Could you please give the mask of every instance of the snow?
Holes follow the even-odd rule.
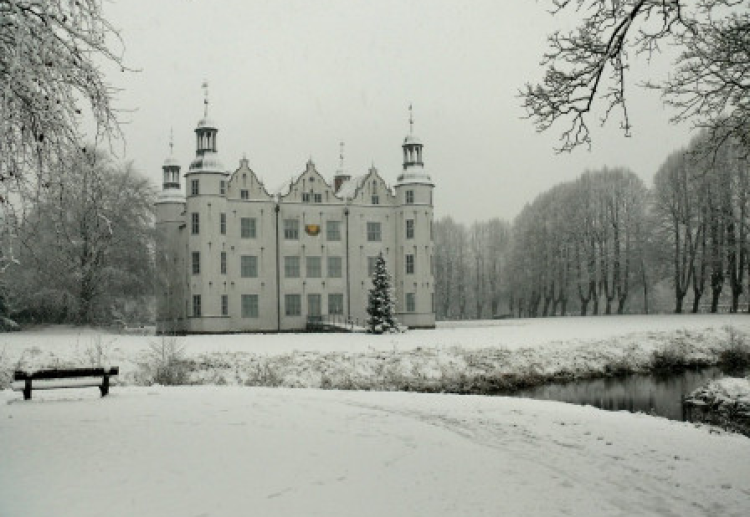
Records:
[[[608,412],[566,404],[496,397],[221,387],[163,388],[116,387],[108,398],[98,398],[97,390],[68,390],[43,392],[27,403],[8,390],[0,393],[0,515],[45,515],[85,517],[99,515],[152,517],[248,515],[320,516],[417,516],[548,515],[603,516],[616,515],[745,516],[750,510],[750,440],[736,435],[708,433],[707,429],[641,415]]]
[[[695,390],[689,397],[698,402],[702,401],[714,404],[721,404],[725,402],[738,403],[744,405],[750,406],[750,379],[746,378],[736,378],[728,377],[709,382],[707,385]]]
[[[344,181],[337,192],[337,197],[344,199],[350,199],[354,198],[365,179],[370,175],[368,174],[354,176],[345,182]]]
[[[289,387],[349,386],[363,388],[390,389],[381,382],[390,378],[398,385],[403,379],[436,380],[456,378],[464,373],[477,376],[502,374],[587,376],[605,374],[611,365],[621,365],[632,371],[641,371],[650,365],[653,352],[668,347],[681,347],[686,355],[700,362],[712,362],[727,339],[727,325],[750,334],[750,319],[745,315],[709,315],[687,316],[663,315],[584,318],[579,317],[447,323],[434,330],[414,330],[401,334],[244,334],[216,336],[188,336],[180,339],[187,355],[198,367],[192,378],[194,382],[228,384],[266,384],[256,380],[263,371],[270,370],[279,378],[276,384]],[[158,343],[160,338],[153,336],[102,334],[94,330],[69,327],[46,328],[0,336],[0,370],[13,367],[88,366],[101,360],[120,367],[120,381],[126,384],[143,383],[142,364],[149,359],[150,344]]]
[[[0,515],[92,516],[101,514],[149,517],[243,515],[365,516],[548,515],[703,515],[744,516],[750,513],[750,439],[682,422],[545,401],[492,397],[225,386],[159,387],[116,386],[105,399],[93,388],[34,392],[31,402],[11,390],[0,391]],[[410,372],[423,377],[435,370],[477,368],[500,357],[505,371],[521,371],[525,368],[566,368],[573,364],[595,366],[610,354],[640,357],[667,342],[691,343],[696,354],[710,351],[727,338],[726,325],[750,332],[750,319],[743,315],[570,318],[449,323],[437,329],[389,335],[333,334],[191,336],[184,339],[188,356],[222,373],[279,362],[290,365],[299,381],[323,363],[326,375],[373,375],[373,364],[388,363],[386,373]],[[31,368],[71,362],[79,365],[101,358],[121,368],[121,379],[131,384],[155,336],[114,335],[68,326],[0,335],[0,371],[21,364]],[[737,392],[737,382],[721,382],[727,391]],[[231,376],[215,377],[232,384]]]

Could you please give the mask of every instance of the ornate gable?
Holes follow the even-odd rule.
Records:
[[[368,174],[354,178],[350,181],[355,183],[345,185],[347,188],[342,187],[341,191],[347,199],[351,200],[351,204],[364,205],[383,205],[390,206],[395,204],[396,198],[390,188],[383,179],[375,167],[371,167]]]
[[[234,199],[264,201],[272,200],[272,196],[267,191],[264,185],[249,167],[247,158],[241,159],[239,168],[231,175],[227,187],[227,198]]]
[[[307,162],[306,169],[298,177],[287,182],[277,191],[279,201],[287,203],[333,204],[332,203],[338,204],[342,201],[336,197],[332,187],[316,169],[314,164],[311,160]]]

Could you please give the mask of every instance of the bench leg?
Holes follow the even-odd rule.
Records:
[[[101,396],[103,397],[107,395],[108,395],[109,389],[109,377],[108,375],[104,375],[102,384],[99,387],[101,392]]]
[[[24,400],[30,400],[32,396],[32,380],[28,377],[25,381],[23,393],[24,397]]]

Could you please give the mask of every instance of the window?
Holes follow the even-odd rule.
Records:
[[[241,238],[256,238],[257,233],[256,232],[256,219],[243,217],[241,220]]]
[[[321,257],[317,256],[307,256],[306,259],[306,276],[309,278],[319,278],[322,276],[322,272]]]
[[[284,238],[287,240],[299,240],[299,219],[284,219]]]
[[[227,257],[226,252],[222,251],[220,255],[220,274],[225,275],[227,274]]]
[[[191,182],[191,195],[194,196],[199,195],[199,180],[197,179],[192,179]]]
[[[343,294],[330,293],[328,296],[328,315],[343,315]]]
[[[226,213],[221,213],[220,216],[220,232],[222,235],[226,235]]]
[[[191,253],[192,257],[192,271],[193,275],[199,275],[200,273],[200,252],[195,251]]]
[[[368,277],[372,277],[376,269],[376,266],[378,257],[368,257]]]
[[[406,222],[406,238],[409,239],[413,239],[414,237],[414,223],[415,223],[414,219],[407,219]]]
[[[241,265],[240,263],[241,277],[244,278],[257,278],[258,275],[257,258],[256,256],[241,256]]]
[[[300,258],[297,256],[286,256],[284,265],[285,273],[285,278],[300,278]]]
[[[326,235],[328,241],[340,241],[341,239],[340,227],[341,223],[340,221],[327,221],[326,226]]]
[[[191,216],[191,232],[194,236],[195,235],[199,234],[199,213],[192,213]]]
[[[415,312],[416,308],[415,293],[406,293],[406,312]]]
[[[327,276],[330,278],[342,278],[342,258],[337,256],[329,256],[327,259]]]
[[[301,295],[297,294],[285,294],[285,316],[301,316]]]
[[[228,316],[228,295],[221,295],[221,315],[224,316]]]
[[[310,193],[305,193],[302,193],[302,201],[306,203],[309,203],[310,201]]]
[[[201,317],[201,295],[193,295],[193,317]]]
[[[241,200],[248,200],[249,198],[249,191],[246,189],[241,189],[240,192],[240,196]]]
[[[307,294],[308,310],[308,316],[321,316],[321,294]]]
[[[414,191],[412,190],[408,190],[405,192],[406,204],[414,204]]]
[[[367,240],[371,242],[377,241],[381,241],[381,222],[367,222]]]
[[[322,203],[322,194],[320,193],[315,193],[314,196],[314,202],[317,203]]]
[[[414,274],[415,270],[415,259],[414,261],[415,256],[412,254],[407,254],[406,257],[406,274]]]
[[[379,196],[377,195],[372,195],[372,197],[371,204],[376,205],[380,204],[379,203]]]
[[[224,180],[220,180],[219,192],[221,196],[226,194],[226,181]]]
[[[242,294],[241,297],[241,318],[259,318],[259,299],[257,294]]]

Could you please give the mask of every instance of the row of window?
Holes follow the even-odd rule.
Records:
[[[240,260],[240,277],[245,278],[258,278],[258,256],[241,255]],[[305,256],[306,278],[322,278],[322,257],[318,256]],[[299,256],[284,256],[284,277],[289,278],[299,278],[301,270],[301,261]],[[327,259],[327,278],[342,278],[342,257],[330,255]],[[201,259],[200,252],[194,251],[191,255],[192,274],[198,276],[201,272]],[[405,274],[415,274],[416,270],[415,261],[415,255],[408,253],[405,257]],[[220,273],[223,275],[227,274],[227,253],[222,251],[220,255]],[[377,257],[368,257],[368,276],[372,276],[376,267]]]
[[[190,185],[190,192],[191,196],[195,196],[200,195],[200,184],[198,179],[192,179]],[[226,195],[226,180],[220,180],[219,187],[219,195]],[[245,200],[249,199],[249,191],[243,188],[240,192],[241,199]]]
[[[308,193],[306,192],[302,194],[302,201],[307,202],[322,203],[322,193]],[[200,184],[198,179],[191,179],[191,196],[195,196],[200,195]],[[407,190],[405,193],[405,200],[406,204],[414,204],[414,190]],[[220,180],[219,187],[219,195],[226,195],[226,180]],[[243,201],[249,199],[249,193],[247,189],[240,189],[240,197]],[[379,196],[375,193],[372,197],[371,201],[373,205],[379,204]]]
[[[241,294],[240,299],[240,314],[242,318],[256,319],[260,317],[259,300],[259,294]],[[286,294],[284,298],[284,315],[289,316],[302,316],[302,294]],[[328,304],[328,315],[344,315],[344,298],[342,293],[330,293],[327,298]],[[307,294],[307,316],[322,316],[322,294]],[[197,317],[202,317],[202,295],[193,295],[192,316]],[[406,312],[416,312],[416,293],[406,293]],[[230,315],[229,295],[221,295],[221,315],[226,317]]]
[[[240,234],[241,238],[257,238],[257,218],[243,217],[240,220]],[[300,235],[300,221],[297,219],[285,219],[283,224],[284,236],[284,240],[298,240]],[[341,221],[326,221],[326,239],[329,241],[341,241]],[[367,228],[366,233],[368,242],[380,242],[382,238],[381,222],[367,222]],[[191,213],[191,233],[197,236],[200,232],[200,213]],[[413,239],[415,235],[415,219],[406,219],[406,239]],[[220,213],[220,233],[226,236],[227,230],[226,213]]]
[[[259,305],[259,295],[255,294],[244,294],[240,296],[240,314],[242,318],[259,318],[260,314]],[[302,313],[302,299],[300,294],[287,294],[285,297],[285,316],[300,316]],[[343,294],[339,293],[330,293],[328,296],[328,315],[343,315]],[[322,296],[319,294],[307,294],[308,307],[307,314],[311,316],[320,316],[322,313]],[[193,317],[202,317],[202,295],[193,295],[193,300],[192,313]],[[230,311],[229,304],[229,295],[221,295],[221,316],[229,316]]]

